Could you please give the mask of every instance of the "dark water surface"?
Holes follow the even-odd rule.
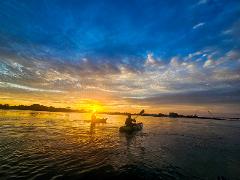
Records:
[[[0,111],[0,179],[59,179],[104,178],[110,178],[121,179],[127,177],[147,179],[216,179],[223,177],[230,179],[240,179],[240,121],[227,121],[195,119],[178,119],[143,117],[139,117],[138,120],[144,123],[144,129],[140,132],[130,135],[119,133],[119,128],[124,122],[125,116],[104,116],[109,118],[106,124],[97,124],[92,127],[89,121],[91,114],[63,113],[35,112],[26,111]]]

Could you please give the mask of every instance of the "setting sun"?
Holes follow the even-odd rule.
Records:
[[[76,106],[79,109],[83,108],[84,109],[88,111],[97,112],[101,112],[107,109],[102,105],[102,103],[96,100],[88,99],[84,99],[86,100],[82,100],[82,101],[77,103]]]
[[[104,108],[99,104],[90,104],[86,106],[89,106],[85,108],[88,109],[89,109],[93,111],[94,112],[100,112],[104,110]]]

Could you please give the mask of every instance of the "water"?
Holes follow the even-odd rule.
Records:
[[[63,113],[35,112],[28,111],[0,111],[0,179],[70,179],[93,178],[99,177],[107,179],[120,179],[128,177],[147,179],[216,179],[222,177],[230,179],[238,179],[240,175],[240,121],[207,120],[199,119],[177,119],[145,117],[139,117],[138,120],[144,123],[144,129],[140,132],[130,135],[119,133],[118,129],[124,122],[125,116],[103,116],[109,118],[106,124],[97,124],[92,127],[89,121],[91,114]]]

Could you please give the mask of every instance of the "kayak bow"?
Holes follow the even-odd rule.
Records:
[[[119,128],[119,131],[122,132],[126,132],[130,133],[135,131],[139,131],[142,130],[143,126],[143,123],[138,123],[132,126],[123,126]]]

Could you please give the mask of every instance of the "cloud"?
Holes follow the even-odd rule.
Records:
[[[203,22],[199,23],[193,26],[193,29],[197,29],[205,25],[205,24],[206,23]]]
[[[5,92],[8,91],[20,96],[25,92],[30,93],[40,93],[48,94],[48,100],[56,101],[56,99],[49,95],[53,93],[60,94],[68,94],[68,97],[63,97],[64,101],[74,102],[82,98],[93,97],[97,99],[102,99],[106,98],[126,100],[130,102],[136,99],[143,99],[135,102],[146,105],[157,103],[153,100],[155,99],[162,103],[184,104],[191,103],[203,103],[220,102],[222,94],[222,99],[232,103],[238,103],[224,96],[231,96],[234,89],[237,90],[240,80],[240,57],[238,49],[232,49],[224,53],[217,49],[213,49],[209,48],[190,53],[185,56],[175,56],[165,59],[159,56],[155,56],[151,53],[147,53],[145,57],[142,58],[141,65],[127,62],[132,61],[134,62],[135,58],[128,61],[117,61],[114,63],[107,59],[102,59],[96,60],[89,57],[81,58],[73,63],[64,61],[45,61],[35,58],[29,59],[25,58],[1,56],[0,63],[0,90]],[[225,93],[214,96],[211,92],[220,91]],[[211,102],[203,96],[211,96]],[[33,96],[41,100],[38,94]],[[70,95],[73,99],[70,100]],[[199,95],[199,98],[194,97]],[[11,96],[9,94],[4,95]]]
[[[170,62],[170,65],[173,67],[178,67],[180,65],[179,60],[179,58],[177,57],[173,57]]]
[[[158,106],[164,104],[179,104],[177,105],[186,104],[196,104],[200,105],[207,104],[236,104],[234,103],[240,104],[240,89],[232,89],[228,90],[216,89],[215,90],[186,92],[169,94],[161,94],[146,98],[140,98],[142,99],[136,98],[129,98],[127,99],[133,103],[146,104]]]
[[[231,27],[226,30],[223,31],[223,34],[226,35],[231,35],[235,38],[239,39],[240,37],[240,20],[238,20],[234,22]]]
[[[228,66],[230,64],[235,64],[237,67],[239,64],[239,62],[238,62],[240,59],[240,54],[238,50],[231,50],[227,52],[223,55],[219,57],[214,57],[217,56],[218,52],[214,52],[207,56],[208,58],[205,62],[203,66],[205,68],[210,68],[217,67],[225,65]],[[221,68],[222,67],[218,68],[221,69]]]
[[[35,88],[27,86],[23,86],[23,85],[16,84],[5,82],[0,82],[0,87],[3,88],[8,88],[6,89],[10,88],[21,89],[21,90],[32,91],[42,92],[57,93],[61,93],[64,91],[57,90],[53,90],[45,89]]]
[[[162,63],[160,58],[156,59],[154,58],[153,53],[149,53],[148,52],[147,57],[145,61],[145,65],[148,66],[160,66],[164,64]]]
[[[152,53],[148,53],[150,54],[147,54],[147,58],[145,63],[148,65],[152,65],[156,64],[156,60],[153,58],[153,54]]]
[[[236,50],[231,50],[228,52],[227,52],[226,56],[228,60],[230,60],[239,61],[240,59],[240,49]]]
[[[207,62],[206,60],[203,66],[205,68],[210,68],[215,66],[216,64],[212,59],[208,59]]]
[[[207,0],[200,0],[197,4],[200,5],[205,4],[209,1]]]

